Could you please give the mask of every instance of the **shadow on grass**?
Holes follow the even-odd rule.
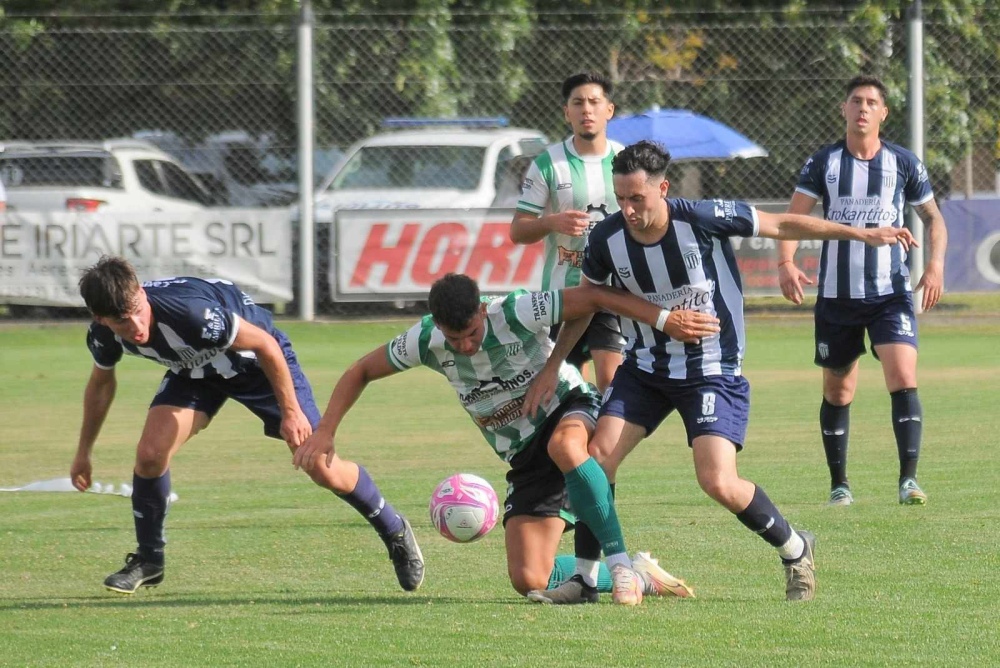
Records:
[[[507,605],[519,603],[519,599],[485,599],[473,601],[466,597],[436,596],[356,596],[348,595],[321,597],[279,597],[270,595],[234,598],[164,598],[140,594],[136,596],[125,595],[83,596],[52,599],[12,599],[0,598],[0,612],[10,610],[49,610],[79,608],[98,608],[109,609],[135,607],[148,608],[175,608],[217,606],[253,607],[274,605],[296,607],[313,606],[321,609],[325,606],[342,606],[346,607],[378,605],[401,606],[431,605],[435,604],[467,606],[471,603],[491,605]]]

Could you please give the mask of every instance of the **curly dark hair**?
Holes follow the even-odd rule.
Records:
[[[649,177],[660,177],[665,178],[667,169],[671,158],[668,150],[660,144],[646,140],[642,140],[626,147],[613,158],[612,165],[612,172],[616,175],[628,175],[642,170],[646,172]]]
[[[480,291],[477,282],[467,275],[450,273],[434,282],[429,292],[428,303],[432,317],[437,325],[455,331],[461,331],[467,329],[480,308]]]
[[[97,317],[122,318],[131,312],[135,304],[136,292],[141,288],[134,269],[128,261],[120,257],[112,256],[102,256],[98,262],[84,271],[78,283],[81,295],[91,314]]]

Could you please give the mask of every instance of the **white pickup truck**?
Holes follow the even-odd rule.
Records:
[[[531,159],[548,145],[545,135],[536,130],[498,126],[494,119],[389,119],[383,124],[387,131],[362,140],[349,148],[343,161],[317,190],[314,215],[317,223],[332,223],[337,209],[406,208],[463,208],[514,207],[519,196],[523,173]]]
[[[189,174],[171,157],[147,142],[135,140],[110,140],[101,142],[9,142],[0,144],[0,177],[6,190],[8,211],[125,211],[176,212],[201,211],[213,202],[213,197],[200,182]]]

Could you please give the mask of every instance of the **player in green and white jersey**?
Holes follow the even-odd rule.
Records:
[[[475,281],[464,275],[449,274],[433,284],[428,299],[431,315],[354,363],[338,381],[319,426],[295,455],[294,463],[309,470],[321,455],[332,459],[336,429],[370,382],[422,365],[446,377],[462,404],[498,456],[510,465],[504,520],[509,577],[516,591],[542,603],[587,603],[598,601],[597,581],[602,564],[593,558],[578,558],[573,579],[579,586],[560,589],[560,598],[553,600],[546,594],[561,534],[575,519],[569,510],[598,537],[606,558],[614,601],[625,604],[637,604],[645,593],[690,595],[690,590],[645,555],[634,565],[628,556],[606,475],[586,449],[600,405],[600,397],[574,367],[563,363],[555,390],[540,401],[536,415],[523,414],[524,395],[553,350],[549,327],[607,307],[691,342],[718,332],[717,319],[691,310],[668,312],[638,297],[600,288],[537,292],[518,291],[501,298],[482,299]]]
[[[597,73],[581,73],[569,77],[562,86],[564,116],[574,132],[568,139],[551,146],[536,158],[526,174],[516,212],[511,224],[510,237],[515,243],[529,244],[544,240],[545,248],[542,290],[553,290],[580,285],[582,261],[590,230],[610,214],[619,210],[613,189],[611,163],[614,156],[623,146],[608,139],[606,134],[607,124],[614,114],[613,85],[609,79]],[[624,342],[617,319],[610,313],[597,313],[589,328],[567,360],[580,369],[591,357],[594,362],[596,383],[601,393],[607,388],[622,358]]]

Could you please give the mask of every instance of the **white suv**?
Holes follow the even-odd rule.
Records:
[[[485,208],[493,206],[515,207],[519,194],[522,176],[529,163],[547,144],[546,136],[539,131],[521,128],[495,127],[496,122],[482,119],[458,120],[389,119],[383,126],[409,128],[382,133],[356,143],[347,152],[344,160],[318,189],[315,204],[315,220],[319,223],[332,223],[336,209],[379,208]]]
[[[7,192],[8,211],[154,211],[177,212],[201,211],[213,202],[213,197],[202,184],[168,155],[147,142],[129,139],[98,142],[11,142],[0,144],[0,175]]]

